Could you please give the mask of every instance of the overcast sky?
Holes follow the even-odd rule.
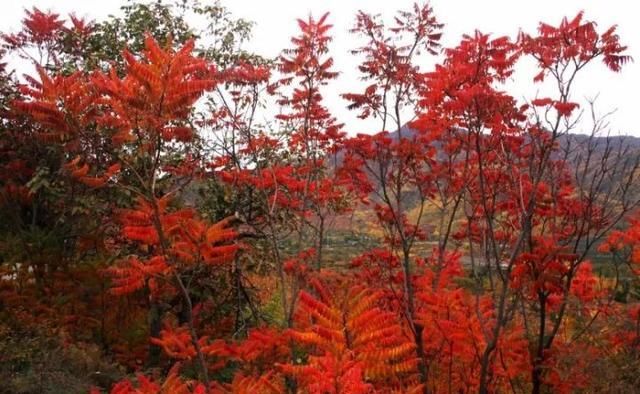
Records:
[[[574,101],[584,102],[584,98],[598,95],[598,112],[617,111],[611,119],[611,131],[640,135],[635,116],[640,106],[637,92],[640,87],[640,28],[636,3],[629,0],[548,0],[521,1],[507,0],[431,0],[435,13],[445,25],[443,41],[444,46],[456,45],[463,33],[471,33],[476,29],[496,35],[515,35],[520,28],[533,33],[539,21],[557,24],[564,15],[573,16],[580,10],[584,10],[587,18],[597,21],[601,29],[617,23],[622,42],[629,46],[629,53],[636,59],[635,63],[628,64],[620,74],[607,73],[602,65],[592,65],[583,72],[574,95]],[[283,47],[288,47],[290,35],[297,33],[296,18],[331,12],[330,21],[334,26],[332,51],[337,71],[342,71],[340,79],[325,92],[330,107],[341,121],[346,122],[350,132],[371,132],[372,123],[359,121],[344,109],[344,102],[338,97],[339,93],[356,90],[361,85],[354,71],[358,60],[348,52],[358,43],[348,33],[356,11],[362,9],[391,18],[397,9],[408,9],[414,0],[320,0],[222,0],[234,15],[256,22],[253,37],[247,48],[265,56],[276,56]],[[63,14],[71,12],[99,20],[110,14],[117,14],[126,0],[4,0],[0,20],[3,32],[18,30],[24,8],[38,7],[43,10],[49,9]],[[530,83],[532,76],[531,70],[522,68],[509,88],[516,97],[532,97],[539,88]],[[423,66],[427,69],[433,64],[426,60]]]

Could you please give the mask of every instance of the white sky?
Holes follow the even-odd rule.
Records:
[[[584,10],[586,18],[597,21],[602,30],[617,23],[619,36],[637,62],[628,64],[619,75],[609,72],[601,65],[593,65],[585,70],[578,82],[573,101],[584,102],[584,97],[593,97],[599,93],[597,109],[602,113],[617,110],[611,119],[611,131],[640,136],[640,127],[636,126],[635,113],[638,109],[638,89],[640,85],[640,24],[638,20],[638,5],[629,0],[431,0],[435,13],[441,22],[445,23],[443,42],[444,46],[454,46],[463,34],[472,32],[476,29],[497,35],[515,35],[521,27],[525,31],[534,32],[539,20],[556,25],[564,15],[572,17],[580,10]],[[327,11],[331,12],[329,21],[334,25],[332,51],[337,71],[342,71],[340,78],[324,92],[328,105],[350,133],[377,131],[372,123],[356,120],[355,115],[344,109],[345,103],[338,95],[345,92],[358,91],[361,85],[355,68],[359,60],[348,52],[359,43],[348,33],[357,10],[362,9],[369,12],[381,14],[389,20],[398,9],[409,9],[414,0],[268,0],[221,0],[223,4],[236,16],[256,22],[252,39],[246,48],[265,56],[274,57],[281,49],[289,46],[289,38],[297,32],[296,18],[304,18],[311,13],[318,16]],[[117,14],[121,5],[126,4],[126,0],[3,0],[0,22],[4,32],[18,30],[24,8],[38,7],[43,10],[49,9],[62,14],[71,12],[94,19],[101,19],[110,14]],[[526,68],[516,74],[516,80],[510,84],[510,92],[519,98],[525,96],[531,98],[539,88],[530,82],[533,76],[532,70]],[[428,70],[434,61],[425,61],[423,69]]]

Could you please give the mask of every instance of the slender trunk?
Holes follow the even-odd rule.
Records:
[[[416,354],[418,358],[418,370],[420,377],[420,382],[425,386],[424,392],[427,393],[427,371],[425,359],[425,355],[423,341],[423,335],[424,327],[420,324],[413,322],[415,334]]]
[[[418,370],[420,381],[425,387],[424,391],[427,392],[427,377],[423,339],[423,333],[424,327],[420,324],[416,322],[415,315],[415,296],[412,281],[412,275],[410,263],[410,253],[409,248],[405,246],[403,250],[404,292],[406,299],[407,318],[414,334],[414,339],[416,347],[416,355],[418,359]]]
[[[488,388],[489,384],[489,374],[490,358],[496,346],[495,341],[492,340],[487,346],[484,351],[481,360],[481,367],[479,389],[479,394],[488,394],[489,392]]]
[[[233,273],[234,286],[236,303],[235,334],[239,333],[240,331],[245,329],[245,324],[243,316],[243,298],[242,291],[241,274],[239,265],[240,263],[239,258],[240,257],[236,256]]]
[[[160,306],[153,298],[150,302],[148,315],[149,333],[149,338],[157,338],[160,336],[162,317],[162,312]],[[153,368],[158,367],[162,351],[161,346],[151,343],[150,346],[146,364],[148,368]]]
[[[192,343],[196,352],[202,375],[203,381],[206,387],[205,392],[209,393],[209,382],[208,369],[193,322],[193,305],[191,297],[188,290],[178,272],[174,270],[173,277],[183,299],[183,305]],[[169,241],[166,237],[164,231],[161,221],[161,217],[158,205],[154,195],[152,196],[153,210],[153,223],[159,239],[163,255],[168,258]],[[173,261],[168,260],[171,266],[175,264]]]
[[[533,364],[532,373],[532,394],[539,394],[542,386],[542,365],[544,357],[545,339],[546,311],[546,296],[543,294],[539,294],[538,297],[540,305],[539,322],[539,329],[536,353]]]
[[[318,233],[316,263],[316,267],[319,271],[322,267],[323,257],[324,235],[325,220],[324,216],[320,216],[320,220],[318,229]]]

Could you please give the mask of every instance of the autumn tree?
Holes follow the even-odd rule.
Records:
[[[278,104],[283,107],[283,112],[276,117],[283,122],[282,128],[289,131],[287,149],[293,157],[293,165],[304,186],[300,194],[302,223],[299,230],[301,241],[305,236],[305,227],[310,227],[314,233],[312,245],[315,249],[317,270],[322,268],[324,239],[328,220],[330,215],[340,211],[343,195],[332,175],[331,156],[336,155],[341,146],[343,135],[342,127],[323,104],[321,89],[337,77],[338,73],[332,70],[333,59],[327,55],[331,39],[329,32],[331,25],[326,22],[329,14],[325,14],[316,21],[312,16],[306,21],[298,20],[301,35],[292,39],[294,48],[286,50],[278,63],[279,71],[283,76],[276,84],[283,87],[292,85],[292,92],[285,92],[280,88]]]
[[[81,20],[72,16],[67,21],[56,14],[35,9],[28,12],[20,32],[3,36],[9,53],[26,59],[38,68],[39,78],[26,77],[27,86],[8,77],[4,80],[16,89],[2,98],[13,101],[5,135],[3,149],[8,151],[5,175],[2,186],[12,193],[2,206],[15,218],[7,229],[34,246],[47,247],[40,252],[32,251],[29,258],[12,255],[17,262],[13,267],[26,280],[35,273],[36,280],[48,294],[57,297],[59,291],[70,293],[69,289],[86,294],[71,297],[72,303],[65,303],[53,313],[72,334],[85,325],[85,331],[97,331],[104,347],[115,352],[122,352],[122,334],[110,324],[128,324],[140,316],[135,302],[123,303],[107,297],[108,279],[101,270],[129,252],[146,257],[156,252],[160,245],[144,245],[137,253],[133,247],[138,238],[127,247],[117,229],[132,225],[117,211],[122,207],[134,207],[137,195],[147,201],[165,196],[165,209],[169,196],[174,195],[173,210],[186,201],[180,194],[197,175],[199,136],[187,127],[178,127],[179,122],[190,123],[191,106],[206,86],[213,87],[213,82],[202,78],[215,72],[203,61],[183,57],[192,45],[177,60],[178,64],[187,62],[189,78],[198,74],[203,82],[188,85],[183,93],[175,95],[175,103],[166,103],[166,86],[148,86],[149,107],[130,108],[132,96],[119,102],[111,95],[120,87],[127,86],[131,94],[139,94],[146,77],[158,83],[159,73],[176,73],[176,69],[164,69],[173,59],[152,40],[146,39],[146,46],[154,43],[156,67],[152,73],[134,74],[143,68],[129,51],[121,57],[121,40],[98,42],[110,23],[117,25],[117,34],[144,42],[144,32],[133,17],[98,24]],[[164,312],[150,278],[172,273],[156,264],[163,261],[151,258],[149,269],[139,261],[127,271],[114,272],[120,284],[128,283],[127,294],[143,287],[128,299],[149,299],[150,336],[158,336]],[[200,8],[206,18],[216,16],[208,28],[231,32],[237,28],[248,29],[239,21],[235,28],[223,7]],[[95,52],[112,48],[118,65],[111,76],[89,75],[93,67],[106,68],[106,63],[93,63],[101,57]],[[237,50],[236,40],[227,37],[224,45],[207,47],[207,56],[227,56]],[[192,33],[182,20],[176,22],[175,8],[157,3],[170,26],[178,25]],[[153,95],[163,95],[163,103],[174,106],[167,118],[164,109],[153,108]],[[172,36],[185,37],[176,33],[172,29],[153,31],[163,42]],[[125,63],[129,77],[114,90],[116,73],[122,73]],[[148,10],[144,4],[134,4],[126,9],[127,16]],[[129,345],[124,359],[136,360],[142,356]],[[159,347],[153,345],[149,360],[152,366],[159,358]],[[185,307],[178,314],[183,323],[191,319]],[[73,327],[72,321],[84,318],[93,322]],[[189,281],[200,291],[211,283]],[[158,114],[165,119],[151,126],[148,122]],[[122,319],[121,312],[129,314],[127,322],[115,322],[110,319]],[[27,239],[41,234],[43,242],[34,243]],[[168,299],[171,304],[182,297],[174,292]],[[189,275],[202,269],[185,268]],[[208,271],[219,270],[216,265],[208,265]],[[147,119],[132,119],[146,112]],[[153,128],[155,135],[140,133]],[[130,127],[118,135],[116,128]],[[79,281],[87,286],[68,286]],[[213,232],[208,242],[216,242]],[[175,233],[167,236],[174,243]],[[25,205],[25,209],[15,210],[18,205]],[[194,214],[183,210],[185,216]]]
[[[425,384],[427,375],[423,345],[423,327],[416,318],[416,307],[412,249],[417,240],[424,239],[425,233],[422,221],[422,211],[427,201],[432,195],[432,183],[428,172],[436,152],[428,143],[423,143],[421,137],[409,135],[404,123],[412,118],[417,104],[419,83],[421,73],[416,60],[421,50],[434,55],[439,48],[440,30],[442,26],[435,17],[429,3],[422,6],[416,4],[412,10],[399,12],[394,25],[386,29],[379,18],[362,12],[358,13],[353,32],[365,38],[365,45],[355,50],[353,54],[360,54],[365,58],[359,68],[363,78],[371,83],[363,93],[349,93],[342,96],[351,103],[349,108],[359,110],[362,118],[375,117],[381,120],[381,132],[372,136],[360,135],[346,142],[346,153],[342,170],[350,180],[353,188],[366,196],[372,193],[376,196],[373,206],[376,216],[385,233],[385,241],[393,251],[400,253],[403,282],[400,296],[402,313],[415,340],[421,380]],[[409,188],[417,194],[419,212],[416,218],[409,218],[407,210]],[[409,111],[409,119],[402,118]],[[395,133],[389,135],[388,128]]]
[[[465,210],[470,209],[468,229],[459,235],[468,237],[470,251],[477,242],[483,262],[488,271],[489,288],[495,303],[495,317],[485,329],[486,344],[481,361],[480,392],[488,392],[490,384],[491,368],[500,336],[514,324],[514,315],[519,303],[531,302],[539,320],[530,323],[528,308],[523,308],[522,317],[527,328],[537,330],[537,334],[529,333],[533,346],[532,391],[539,392],[543,379],[551,347],[562,324],[575,277],[588,252],[607,229],[634,205],[626,202],[615,210],[598,207],[613,190],[597,189],[598,181],[582,176],[584,194],[576,192],[578,179],[572,178],[562,155],[557,155],[558,140],[577,125],[572,115],[579,105],[570,100],[575,75],[594,59],[601,58],[610,69],[617,72],[627,60],[613,28],[599,35],[592,22],[584,22],[580,13],[572,20],[564,20],[557,28],[542,23],[537,36],[521,35],[518,41],[502,38],[492,39],[480,33],[465,37],[458,47],[447,51],[446,62],[427,77],[427,89],[424,103],[426,111],[415,127],[442,128],[444,133],[458,133],[468,155],[466,159],[473,173],[466,179]],[[530,105],[520,105],[498,87],[512,74],[516,59],[530,54],[539,62],[540,71],[533,81],[553,78],[558,90],[556,98],[535,98]],[[551,299],[560,303],[559,313],[550,318]],[[624,185],[634,176],[632,170],[626,173],[619,185]],[[603,166],[609,166],[615,159],[611,157],[603,160]],[[624,192],[619,198],[625,202],[631,195]]]

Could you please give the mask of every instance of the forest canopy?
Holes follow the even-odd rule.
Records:
[[[296,20],[298,31],[276,59],[245,51],[254,23],[233,16],[221,3],[136,1],[123,6],[120,13],[95,21],[36,8],[26,9],[20,31],[1,33],[0,98],[0,393],[341,393],[634,393],[640,384],[640,142],[633,137],[611,136],[594,103],[576,96],[576,85],[597,71],[615,75],[632,60],[615,26],[601,26],[581,12],[540,23],[537,29],[506,37],[471,31],[454,46],[443,47],[441,37],[456,15],[437,15],[429,3],[418,3],[393,15],[376,15],[363,10],[352,17],[352,53],[359,63],[357,69],[338,69],[333,62],[331,13]],[[325,97],[340,73],[360,76],[360,90],[339,92],[344,107],[377,126],[359,135],[330,111]],[[515,98],[508,86],[517,77],[524,85],[553,87],[533,97]],[[531,75],[515,72],[523,59],[537,66]]]

